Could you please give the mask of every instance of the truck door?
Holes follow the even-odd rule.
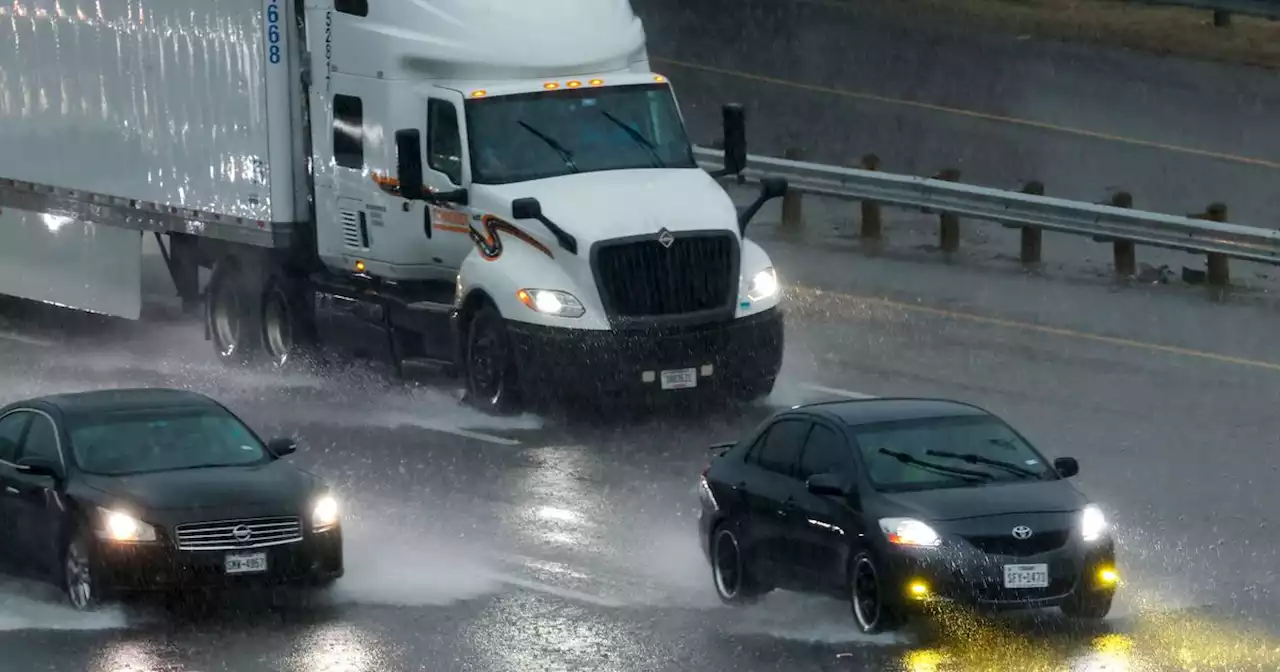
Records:
[[[469,159],[464,125],[463,100],[459,92],[435,87],[428,96],[426,114],[426,163],[424,175],[428,187],[434,191],[450,191],[470,187]],[[474,247],[470,232],[472,226],[482,233],[478,212],[469,207],[456,204],[427,205],[426,216],[430,219],[424,230],[431,240],[432,255],[443,266],[453,269],[459,268],[463,260]]]

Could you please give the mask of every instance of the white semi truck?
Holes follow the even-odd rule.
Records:
[[[141,314],[141,236],[154,233],[183,302],[204,308],[207,335],[224,361],[285,367],[308,351],[384,354],[398,367],[413,363],[439,364],[465,378],[468,400],[491,413],[520,409],[521,399],[711,388],[745,400],[770,393],[782,361],[783,326],[777,277],[765,252],[742,234],[762,203],[785,192],[785,182],[769,180],[753,205],[739,213],[715,178],[740,174],[747,155],[741,107],[725,106],[725,169],[714,176],[697,166],[670,83],[650,70],[643,27],[626,0],[18,0],[0,4],[0,293],[133,319]]]

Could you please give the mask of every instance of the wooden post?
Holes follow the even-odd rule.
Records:
[[[1136,273],[1136,248],[1133,241],[1121,240],[1114,240],[1113,245],[1113,256],[1116,275],[1123,277],[1133,277]],[[1112,196],[1111,206],[1122,208],[1133,208],[1133,196],[1127,192],[1118,192]]]
[[[863,200],[861,204],[861,219],[860,236],[864,239],[879,239],[882,234],[882,224],[881,207],[879,202]],[[880,158],[874,154],[869,154],[862,157],[860,162],[863,169],[870,171],[878,171],[880,164]]]

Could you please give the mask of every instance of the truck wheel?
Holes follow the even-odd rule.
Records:
[[[243,365],[253,362],[262,351],[262,284],[252,282],[252,277],[235,260],[228,258],[219,263],[209,284],[206,306],[206,325],[219,359],[226,363]]]
[[[295,282],[282,276],[274,276],[270,282],[262,303],[262,341],[267,359],[277,369],[293,367],[308,356],[315,341],[313,322],[305,300],[305,294]]]
[[[486,413],[507,414],[515,412],[519,405],[519,392],[516,366],[509,338],[502,317],[492,305],[486,303],[474,315],[468,324],[465,350],[466,398],[468,403]]]

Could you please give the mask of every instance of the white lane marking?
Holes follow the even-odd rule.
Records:
[[[494,576],[496,580],[511,586],[564,599],[582,602],[596,606],[608,608],[619,608],[625,605],[619,601],[571,589],[554,586],[540,582],[511,576],[499,575]]]
[[[54,347],[58,345],[55,341],[53,341],[7,331],[0,330],[0,339],[3,339],[30,345],[42,347]]]
[[[418,419],[398,417],[399,424],[414,426],[428,430],[451,434],[465,438],[487,442],[499,445],[510,446],[521,445],[521,441],[515,439],[468,430],[444,424],[439,424],[429,421]]]
[[[839,396],[851,399],[873,399],[877,398],[876,396],[848,390],[830,387],[809,383],[801,383],[799,387],[812,391]]]

